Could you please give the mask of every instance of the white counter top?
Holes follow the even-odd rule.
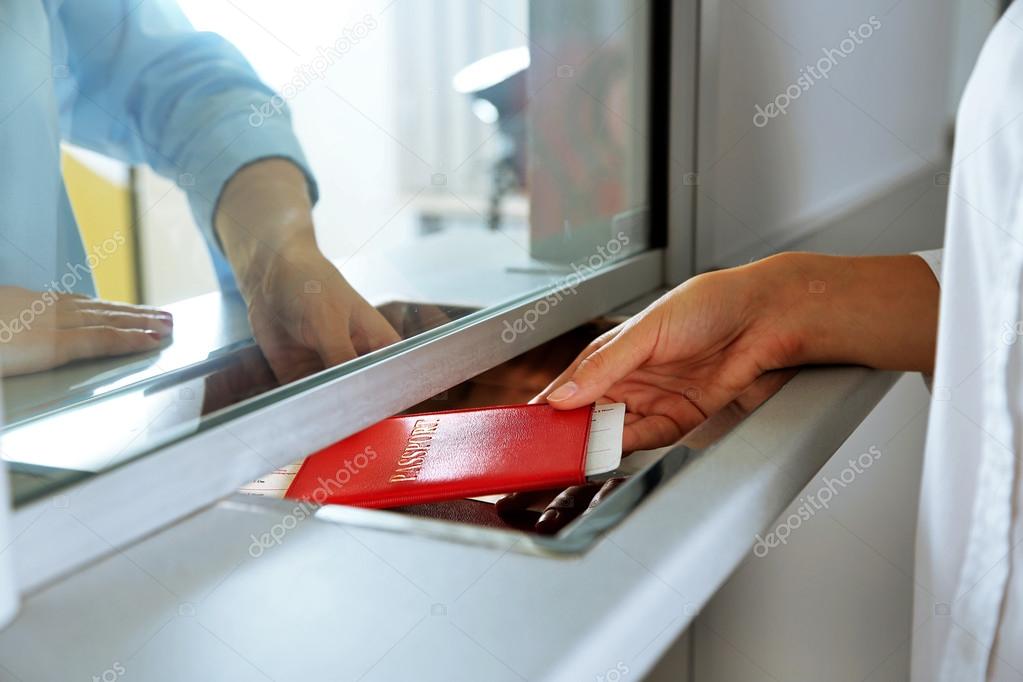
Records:
[[[581,559],[550,559],[311,520],[298,523],[279,544],[252,558],[249,545],[279,519],[222,505],[203,511],[28,598],[16,623],[0,634],[0,680],[258,680],[588,680],[627,666],[630,679],[639,679],[748,554],[754,535],[764,531],[889,389],[897,375],[856,368],[804,370],[739,427],[664,485]],[[48,513],[74,515],[74,508],[55,508]]]

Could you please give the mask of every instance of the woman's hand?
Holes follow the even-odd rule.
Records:
[[[315,238],[306,179],[297,166],[284,159],[265,159],[239,170],[223,190],[214,224],[235,273],[239,288],[247,304],[253,334],[278,380],[284,384],[397,341],[399,337],[383,316],[354,290],[318,248]]]
[[[798,344],[792,328],[783,324],[783,319],[765,315],[778,293],[778,283],[767,280],[756,268],[740,268],[697,276],[670,292],[632,319],[599,337],[539,396],[558,408],[568,409],[597,401],[624,402],[627,408],[623,450],[649,449],[673,443],[742,393],[763,372],[789,364],[797,354]]]
[[[169,313],[150,307],[113,303],[77,295],[30,291],[19,287],[3,286],[0,290],[0,376],[11,376],[48,370],[76,360],[138,353],[158,349],[164,339],[172,333],[173,321]]]
[[[625,402],[627,409],[622,449],[626,452],[672,445],[709,418],[706,427],[688,437],[694,447],[703,447],[770,396],[791,376],[791,370],[771,371],[806,364],[831,363],[860,364],[879,368],[927,371],[932,370],[936,337],[939,288],[927,264],[917,256],[843,258],[790,252],[745,266],[701,275],[671,291],[635,317],[597,338],[533,401],[546,400],[557,409],[570,409],[594,402]],[[617,483],[571,487],[549,502],[534,527],[540,533],[554,533],[581,514],[588,513]],[[551,499],[549,492],[512,494],[499,501],[498,510],[505,518],[516,518],[533,506]]]
[[[917,256],[847,258],[795,253],[776,256],[746,266],[700,275],[679,286],[632,319],[596,339],[537,399],[545,399],[557,409],[571,409],[597,401],[626,403],[627,410],[623,449],[627,451],[670,445],[747,390],[757,378],[769,370],[805,364],[830,363],[862,364],[875,367],[927,371],[933,366],[939,289],[927,265]]]

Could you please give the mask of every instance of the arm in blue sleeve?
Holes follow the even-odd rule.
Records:
[[[291,160],[305,172],[314,202],[317,194],[315,182],[293,131],[287,109],[279,105],[284,102],[259,79],[249,64],[233,46],[217,34],[197,32],[172,0],[63,0],[54,29],[66,45],[70,84],[61,97],[63,133],[74,143],[132,163],[147,163],[161,174],[171,178],[186,190],[195,219],[206,236],[217,259],[217,242],[212,225],[216,203],[225,184],[240,168],[261,158],[280,157]]]

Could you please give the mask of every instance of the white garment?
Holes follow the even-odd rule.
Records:
[[[1015,3],[995,28],[984,47],[968,84],[958,114],[943,266],[936,254],[922,254],[939,271],[942,290],[937,357],[928,430],[916,551],[914,629],[912,662],[914,682],[1023,681],[1023,530],[1021,526],[1019,455],[1023,436],[1023,321],[1023,213],[1023,3]]]

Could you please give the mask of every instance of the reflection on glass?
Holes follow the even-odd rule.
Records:
[[[65,0],[57,11],[33,6],[0,24],[0,52],[8,66],[0,78],[0,147],[10,170],[0,181],[0,362],[8,426],[1,444],[25,490],[115,464],[196,428],[209,416],[269,390],[526,294],[590,272],[647,246],[649,10],[640,0],[499,0],[264,3],[221,0],[150,0],[131,11],[112,0]]]

